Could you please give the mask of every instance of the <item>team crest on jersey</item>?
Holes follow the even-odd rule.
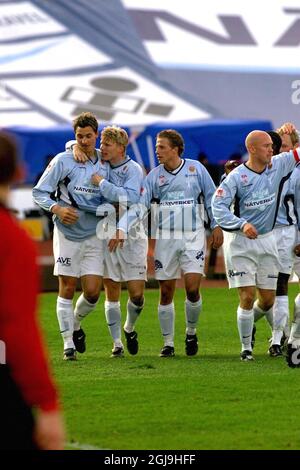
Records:
[[[225,192],[223,188],[219,187],[218,189],[217,187],[216,193],[216,197],[220,197],[221,198],[225,197]]]
[[[248,175],[246,174],[242,174],[241,177],[242,184],[247,184],[248,182]]]
[[[163,186],[166,182],[167,181],[165,176],[164,175],[160,175],[159,178],[159,186]]]
[[[195,166],[191,165],[192,166],[189,166],[188,170],[192,173],[194,173],[196,170]]]

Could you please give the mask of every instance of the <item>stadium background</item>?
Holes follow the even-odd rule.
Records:
[[[47,220],[33,204],[31,194],[32,186],[52,156],[63,150],[65,141],[73,136],[70,123],[74,115],[88,109],[97,115],[101,127],[109,123],[125,126],[130,136],[129,154],[148,170],[157,164],[154,149],[154,136],[162,128],[171,127],[181,131],[186,142],[186,157],[197,159],[206,156],[209,170],[219,179],[226,159],[245,154],[244,138],[252,128],[271,129],[286,121],[299,122],[300,68],[298,58],[300,39],[300,13],[298,0],[211,1],[179,0],[0,0],[0,127],[8,129],[17,137],[27,170],[26,185],[14,189],[12,201],[21,222],[38,242],[46,289],[56,290],[56,281],[52,277],[51,235]],[[41,299],[41,314],[56,378],[60,385],[68,431],[68,449],[299,449],[299,414],[291,397],[299,387],[299,377],[278,361],[272,361],[266,354],[270,332],[264,324],[259,325],[255,352],[256,360],[250,370],[238,361],[238,340],[235,323],[236,295],[218,282],[218,289],[204,289],[204,313],[199,330],[200,355],[188,362],[183,352],[184,336],[183,290],[179,289],[176,295],[176,356],[170,365],[157,357],[161,341],[156,316],[157,290],[148,290],[145,314],[140,320],[141,353],[136,357],[127,357],[122,365],[109,361],[110,341],[103,316],[94,315],[86,325],[90,348],[67,373],[61,357],[61,344],[54,317],[56,294],[42,294]],[[220,256],[213,274],[225,274]],[[292,285],[290,301],[296,296],[297,287]],[[122,302],[124,308],[127,298],[123,291]]]
[[[26,186],[16,189],[11,201],[24,225],[39,242],[49,237],[46,221],[31,201],[31,188],[53,155],[63,150],[65,142],[73,136],[70,123],[73,117],[83,110],[89,110],[97,115],[101,128],[109,122],[126,127],[130,137],[129,155],[145,167],[145,172],[157,165],[155,153],[155,134],[164,127],[174,127],[182,133],[186,144],[185,156],[204,160],[216,183],[221,176],[224,162],[230,158],[237,158],[245,153],[244,140],[248,132],[255,128],[270,130],[286,120],[297,122],[299,111],[297,103],[298,70],[295,58],[300,42],[299,13],[296,0],[280,0],[272,6],[271,21],[265,22],[266,15],[270,15],[268,2],[211,1],[203,10],[202,3],[189,0],[183,4],[177,0],[170,2],[126,0],[94,0],[14,1],[0,0],[0,126],[7,128],[17,137],[26,167]],[[42,263],[50,264],[49,250],[41,246]]]

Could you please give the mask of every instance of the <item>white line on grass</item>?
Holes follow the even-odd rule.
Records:
[[[99,448],[95,446],[88,444],[81,443],[77,442],[67,442],[65,446],[73,449],[84,450],[109,450],[107,449]]]

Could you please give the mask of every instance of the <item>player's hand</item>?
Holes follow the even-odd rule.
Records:
[[[219,227],[215,227],[212,231],[212,233],[208,243],[212,248],[217,249],[223,244],[223,232],[221,228]]]
[[[116,232],[114,237],[109,241],[108,246],[110,252],[112,252],[116,251],[116,250],[119,245],[121,249],[123,246],[126,235],[125,234],[123,231],[118,229]]]
[[[281,131],[284,134],[290,135],[293,131],[296,131],[296,128],[294,124],[290,122],[287,122],[283,124],[277,131]]]
[[[256,229],[252,224],[248,223],[246,223],[243,227],[242,231],[246,236],[247,238],[252,239],[256,239],[258,235],[258,233]]]
[[[73,151],[74,159],[79,163],[84,163],[88,161],[89,160],[87,156],[81,148],[80,148],[78,144],[74,144],[73,147]]]
[[[95,173],[95,174],[92,175],[91,180],[92,184],[96,186],[99,186],[99,184],[104,178],[104,177],[99,175]]]
[[[77,211],[72,207],[62,207],[58,205],[55,205],[52,209],[52,213],[54,213],[64,225],[71,225],[77,222],[77,221],[79,217]]]
[[[294,252],[297,257],[300,257],[300,244],[299,244],[295,246],[294,251]]]
[[[62,416],[59,411],[51,411],[47,412],[40,410],[37,414],[36,418],[34,434],[34,438],[36,443],[41,450],[63,450],[65,443],[65,428]]]

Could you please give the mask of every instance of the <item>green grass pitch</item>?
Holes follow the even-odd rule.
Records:
[[[131,356],[125,351],[125,358],[110,358],[111,341],[105,321],[103,305],[103,293],[97,308],[82,324],[87,336],[87,352],[78,356],[77,362],[66,362],[62,360],[62,343],[58,330],[55,310],[56,294],[42,294],[40,303],[42,323],[55,377],[60,389],[68,433],[68,449],[83,448],[149,450],[253,449],[300,449],[299,423],[300,419],[299,400],[300,370],[287,368],[284,358],[270,358],[267,353],[270,330],[264,319],[258,321],[255,350],[255,363],[242,363],[239,359],[240,347],[236,324],[237,293],[226,288],[202,289],[203,308],[198,329],[199,353],[196,357],[186,357],[184,350],[185,328],[183,303],[185,291],[177,289],[175,301],[176,315],[175,358],[158,358],[162,342],[157,316],[158,290],[147,290],[145,308],[136,326],[139,336],[140,350],[137,356]],[[290,285],[290,308],[298,290],[296,285]],[[122,294],[122,308],[124,321],[127,295],[125,290]]]

